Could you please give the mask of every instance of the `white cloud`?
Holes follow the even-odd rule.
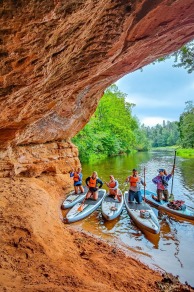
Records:
[[[141,107],[149,109],[160,108],[173,108],[174,110],[183,111],[185,107],[185,102],[189,100],[193,100],[193,94],[191,90],[192,85],[194,90],[194,81],[190,86],[179,88],[173,88],[170,90],[166,92],[161,92],[158,88],[158,91],[150,93],[150,94],[146,93],[142,93],[128,92],[126,99],[128,102],[136,104],[136,107]]]
[[[160,97],[156,95],[156,97],[144,95],[136,94],[131,94],[127,96],[126,99],[128,102],[136,104],[137,108],[138,106],[151,109],[152,108],[158,108],[170,106],[175,106],[175,102],[171,97],[171,99],[167,96],[164,97],[166,98],[160,98]]]
[[[136,105],[132,110],[132,114],[138,118],[140,122],[150,126],[156,125],[157,123],[162,124],[163,120],[168,121],[178,121],[181,114],[184,110],[186,101],[190,100],[194,101],[194,79],[193,75],[189,74],[182,68],[171,68],[174,63],[173,59],[154,66],[152,65],[148,65],[143,72],[136,71],[125,76],[117,82],[119,90],[127,94],[126,101],[133,103]]]
[[[154,126],[158,124],[162,125],[164,120],[166,121],[166,118],[164,117],[145,117],[147,118],[143,118],[140,122],[146,126]],[[172,121],[171,119],[170,121]],[[169,122],[169,119],[168,120]]]

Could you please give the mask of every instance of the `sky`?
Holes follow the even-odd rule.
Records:
[[[141,124],[148,126],[154,126],[157,124],[162,124],[163,120],[168,121],[178,121],[185,108],[185,102],[190,100],[194,102],[194,73],[188,74],[186,69],[172,67],[174,59],[172,58],[163,62],[155,64],[156,65],[151,64],[144,67],[142,72],[139,70],[126,75],[115,83],[120,91],[127,94],[126,101],[137,105],[132,110],[132,114],[138,118]]]

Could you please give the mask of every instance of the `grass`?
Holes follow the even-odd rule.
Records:
[[[151,148],[151,150],[158,151],[164,150],[167,151],[174,151],[179,147],[175,145],[174,146],[170,146],[160,147],[155,147]]]
[[[193,148],[187,149],[183,149],[179,148],[181,149],[177,149],[177,155],[180,156],[184,158],[194,158],[194,149]]]
[[[152,148],[152,150],[157,151],[175,151],[176,149],[177,156],[179,156],[185,158],[194,158],[194,148],[187,149],[179,148],[181,146],[176,146],[175,144],[175,146],[159,147]]]

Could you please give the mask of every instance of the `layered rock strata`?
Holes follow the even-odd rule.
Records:
[[[70,142],[64,142],[51,142],[43,144],[33,144],[25,145],[14,147],[8,147],[8,149],[0,152],[0,177],[11,177],[15,176],[36,177],[40,176],[42,174],[52,174],[50,175],[67,174],[71,170],[80,166],[80,162],[78,158],[78,152],[77,148]]]
[[[137,1],[122,0],[118,1],[110,0],[105,1],[77,0],[59,1],[55,0],[31,1],[10,1],[1,1],[0,12],[0,53],[1,61],[0,72],[0,84],[1,88],[0,95],[0,148],[7,148],[9,144],[13,146],[34,143],[45,143],[49,141],[68,139],[72,137],[88,122],[96,107],[106,87],[127,73],[135,70],[177,49],[190,40],[194,38],[194,5],[193,0],[163,0],[151,1],[147,0]]]
[[[68,173],[70,169],[80,165],[77,149],[69,141],[89,120],[106,88],[127,73],[131,72],[177,49],[194,37],[194,0],[105,0],[31,0],[27,1],[1,0],[0,5],[0,172],[1,184],[0,219],[1,227],[0,288],[4,291],[133,291],[160,291],[155,281],[161,280],[161,276],[106,245],[83,235],[78,235],[66,228],[61,221],[60,204],[65,195],[73,186]]]
[[[129,1],[125,0],[119,1],[108,0],[104,1],[78,0],[60,1],[54,0],[34,1],[9,1],[0,2],[0,127],[1,171],[5,169],[4,177],[9,174],[10,169],[14,169],[13,174],[17,175],[22,172],[16,169],[18,164],[27,164],[21,161],[20,153],[25,149],[26,145],[32,144],[36,146],[29,146],[27,152],[32,151],[32,156],[40,156],[41,148],[47,148],[50,152],[50,144],[42,144],[54,141],[67,141],[77,133],[87,123],[94,112],[105,88],[127,73],[135,70],[177,49],[185,43],[194,38],[194,0],[185,0]],[[33,173],[31,164],[38,164],[38,159],[29,161],[30,175]],[[44,172],[45,164],[40,159],[40,167]],[[28,174],[27,166],[23,173]]]

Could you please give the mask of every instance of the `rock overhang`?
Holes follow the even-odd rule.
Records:
[[[36,144],[72,138],[87,123],[94,112],[105,88],[126,74],[144,66],[158,58],[178,49],[185,43],[194,38],[194,4],[192,0],[185,0],[129,1],[124,0],[118,1],[92,1],[88,0],[56,1],[46,0],[48,1],[3,1],[0,10],[1,15],[0,24],[0,54],[1,58],[0,81],[1,86],[0,97],[1,112],[0,119],[0,148],[6,148],[10,145]]]

